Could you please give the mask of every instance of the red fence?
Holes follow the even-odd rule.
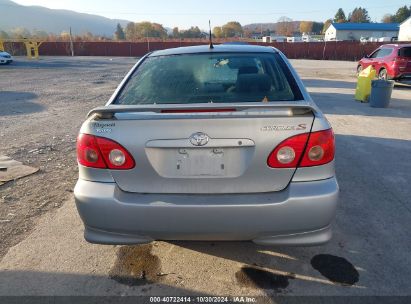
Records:
[[[346,41],[339,42],[313,42],[281,43],[277,42],[271,43],[250,43],[253,44],[258,44],[266,46],[274,46],[283,52],[289,59],[302,59],[349,60],[354,61],[362,58],[365,54],[369,54],[375,49],[383,43],[365,43]],[[75,56],[112,56],[139,57],[151,51],[184,46],[198,45],[205,44],[205,42],[175,42],[168,41],[164,42],[73,42]],[[40,47],[40,56],[66,56],[70,55],[70,42],[44,42]],[[25,49],[23,43],[16,42],[14,43],[5,43],[5,48],[15,55],[25,55]]]

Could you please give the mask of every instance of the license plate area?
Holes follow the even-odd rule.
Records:
[[[145,152],[151,166],[156,172],[160,176],[164,178],[179,178],[184,179],[207,178],[233,178],[241,176],[245,172],[253,158],[255,146],[227,147],[189,147],[146,147]]]
[[[187,177],[192,177],[199,176],[197,177],[212,176],[222,176],[226,175],[227,168],[225,160],[225,154],[223,148],[180,148],[176,150],[176,163],[175,161],[176,176]]]

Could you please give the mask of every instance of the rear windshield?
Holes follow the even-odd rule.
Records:
[[[249,53],[245,54],[227,53],[213,54],[190,54],[152,57],[148,57],[135,71],[115,101],[116,104],[155,104],[220,103],[243,102],[290,101],[302,99],[301,93],[296,84],[294,79],[285,63],[278,54],[268,53]]]
[[[400,49],[399,50],[399,55],[400,57],[404,57],[411,58],[411,47],[404,47]]]

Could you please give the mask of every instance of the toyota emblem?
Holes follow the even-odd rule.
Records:
[[[206,145],[209,141],[209,137],[205,133],[199,132],[192,134],[189,139],[192,145],[197,146],[202,146]]]

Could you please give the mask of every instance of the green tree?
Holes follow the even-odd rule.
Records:
[[[183,38],[201,38],[203,34],[199,28],[198,26],[193,26],[189,28],[191,29],[180,31],[180,36]]]
[[[90,32],[84,32],[81,36],[82,41],[95,41],[97,37],[95,36]]]
[[[411,5],[409,9],[407,6],[404,6],[399,8],[394,16],[393,15],[392,21],[394,22],[401,23],[407,19],[411,16]]]
[[[148,37],[163,38],[167,37],[167,32],[163,27],[163,26],[157,23],[152,23],[145,21],[146,22],[135,23],[135,36],[138,38],[144,38]]]
[[[235,21],[232,21],[222,26],[223,37],[238,37],[242,36],[243,32],[243,31],[242,27],[240,23]]]
[[[390,14],[385,14],[382,19],[381,22],[384,23],[390,23],[394,22],[393,19],[394,21],[394,16]]]
[[[223,36],[223,32],[221,27],[214,27],[213,30],[213,35],[217,38],[222,38]]]
[[[63,31],[62,33],[61,31],[60,37],[62,41],[70,41],[70,33],[67,31]]]
[[[358,23],[368,23],[370,22],[370,18],[366,9],[361,7],[357,7],[359,8],[356,8],[350,13],[348,18],[349,22]]]
[[[32,37],[39,39],[47,39],[49,36],[50,35],[46,32],[42,30],[33,30],[31,34]]]
[[[125,35],[127,40],[133,40],[137,39],[136,35],[135,24],[134,22],[129,22],[126,26],[125,31]]]
[[[173,34],[171,35],[175,38],[180,38],[180,32],[178,27],[174,27],[173,30]]]
[[[287,36],[292,36],[294,32],[294,26],[293,22],[289,21],[281,21],[276,24],[276,32],[278,35]]]
[[[9,39],[10,37],[7,32],[6,32],[2,30],[0,30],[0,39]]]
[[[313,31],[313,22],[311,21],[301,21],[300,24],[300,33],[312,33]]]
[[[152,31],[153,37],[158,37],[163,38],[163,39],[167,37],[167,30],[160,24],[156,23],[152,23]]]
[[[15,39],[31,38],[31,34],[29,30],[25,28],[19,27],[20,28],[15,28],[11,30],[11,37]]]
[[[333,20],[336,23],[342,23],[347,22],[347,20],[344,10],[341,8],[339,8]]]
[[[125,40],[126,37],[123,29],[121,25],[118,22],[117,27],[115,33],[115,39],[118,40]]]
[[[323,30],[324,24],[323,22],[315,22],[314,21],[313,26],[312,32],[317,34],[321,34],[322,30]]]
[[[332,19],[329,19],[325,21],[322,29],[322,33],[324,34],[327,30],[331,24],[332,23]]]

